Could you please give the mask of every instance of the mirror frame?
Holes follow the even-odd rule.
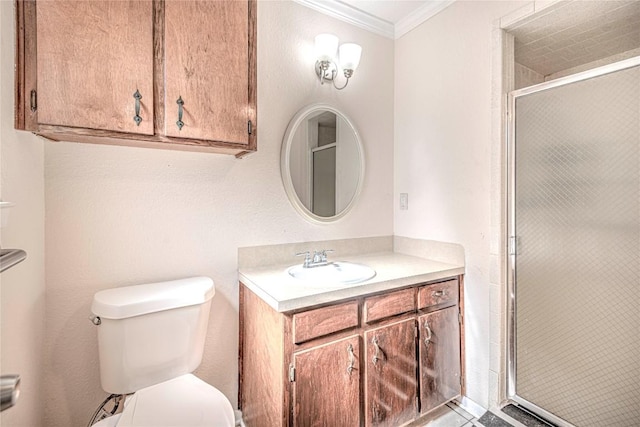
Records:
[[[363,146],[359,133],[351,120],[342,112],[335,107],[328,104],[317,103],[309,105],[298,111],[288,124],[283,140],[281,151],[281,175],[286,193],[291,203],[299,214],[309,221],[314,223],[325,224],[334,222],[345,216],[352,208],[359,197],[361,192],[365,176],[365,167]],[[347,206],[340,212],[335,215],[328,217],[323,217],[315,214],[311,211],[303,204],[295,190],[290,172],[290,155],[292,140],[299,126],[309,115],[321,111],[330,111],[343,119],[350,127],[354,133],[358,151],[358,156],[360,163],[360,171],[355,192]]]

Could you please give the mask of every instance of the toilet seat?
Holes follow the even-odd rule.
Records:
[[[225,396],[217,389],[191,374],[186,374],[179,377],[139,390],[127,399],[124,410],[118,419],[113,420],[117,415],[93,425],[102,427],[104,422],[110,419],[111,423],[105,423],[104,426],[131,427],[233,427],[235,423],[233,408]]]

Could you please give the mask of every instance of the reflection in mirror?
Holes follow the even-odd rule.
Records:
[[[296,115],[290,124],[283,143],[282,162],[282,172],[286,190],[293,204],[302,213],[311,219],[323,222],[339,218],[350,208],[360,188],[363,174],[363,158],[358,134],[345,116],[330,106],[315,105],[304,109]]]

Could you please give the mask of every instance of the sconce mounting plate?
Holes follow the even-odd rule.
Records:
[[[325,80],[332,81],[337,74],[337,68],[336,64],[330,61],[317,61],[315,65],[315,70],[318,77],[320,78],[321,84],[323,84]]]

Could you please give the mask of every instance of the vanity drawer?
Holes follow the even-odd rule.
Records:
[[[457,279],[432,284],[422,287],[418,291],[418,308],[423,309],[432,306],[445,304],[452,305],[458,303],[458,298],[459,288]]]
[[[346,303],[312,310],[299,313],[293,315],[293,340],[296,345],[322,336],[341,331],[359,325],[358,312],[358,301],[354,301]]]
[[[385,318],[415,310],[415,288],[411,288],[397,291],[382,295],[366,298],[364,304],[364,323],[370,323]]]

